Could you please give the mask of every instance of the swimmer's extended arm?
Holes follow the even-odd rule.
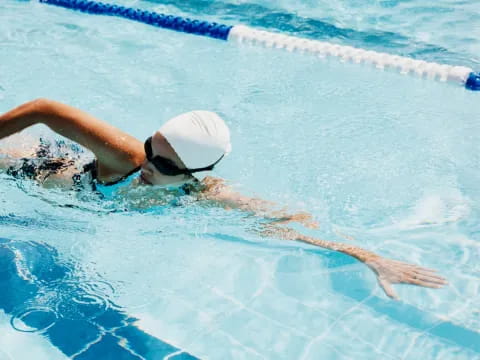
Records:
[[[265,230],[261,233],[266,236],[271,236],[287,240],[299,241],[331,250],[341,252],[353,257],[366,264],[375,274],[379,284],[389,298],[400,300],[392,287],[392,284],[401,283],[433,288],[440,288],[447,284],[446,280],[437,274],[434,270],[403,262],[386,258],[366,250],[359,247],[337,242],[333,242],[315,238],[301,234],[294,230],[286,227],[281,227],[274,225],[267,225]]]
[[[225,185],[224,180],[208,176],[201,183],[206,187],[200,197],[204,200],[212,202],[226,209],[237,209],[254,214],[254,215],[268,219],[273,223],[278,224],[285,224],[291,222],[297,222],[309,228],[317,228],[318,224],[315,222],[310,214],[303,212],[292,213],[285,209],[278,208],[275,203],[261,199],[245,196],[232,190],[229,186]]]
[[[142,142],[137,139],[125,133],[119,129],[100,120],[76,108],[54,101],[46,99],[38,99],[22,105],[0,116],[0,140],[21,131],[30,126],[41,123],[46,125],[54,131],[88,148],[95,154],[98,161],[98,170],[99,178],[103,181],[110,181],[115,180],[137,167],[143,162],[145,156]]]
[[[306,236],[290,228],[278,225],[293,222],[298,222],[312,228],[317,225],[309,214],[303,213],[289,215],[286,211],[269,211],[274,204],[260,199],[250,198],[237,193],[225,186],[222,180],[209,177],[203,181],[206,188],[203,198],[214,202],[222,207],[247,211],[272,221],[264,225],[264,230],[259,233],[263,236],[275,237],[286,240],[298,241],[335,251],[341,252],[353,257],[367,265],[376,274],[379,284],[390,298],[399,299],[392,287],[396,283],[402,283],[434,288],[439,288],[448,283],[445,279],[438,275],[432,270],[386,258],[356,246]]]

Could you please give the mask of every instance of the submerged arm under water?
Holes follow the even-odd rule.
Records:
[[[275,210],[275,204],[261,199],[244,196],[234,191],[224,184],[223,180],[209,177],[204,180],[205,190],[202,195],[202,199],[212,202],[227,209],[239,209],[269,220],[264,226],[264,230],[259,233],[263,236],[274,237],[285,240],[299,241],[327,249],[344,253],[366,264],[375,274],[379,284],[389,298],[400,299],[392,287],[393,284],[401,283],[433,288],[441,288],[448,282],[434,270],[395,260],[386,258],[372,252],[359,247],[342,243],[324,240],[304,235],[290,228],[281,225],[291,222],[298,222],[310,228],[317,228],[318,226],[309,213],[298,213],[290,214],[285,209]]]

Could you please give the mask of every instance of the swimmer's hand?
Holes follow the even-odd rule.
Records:
[[[270,224],[285,224],[293,222],[299,223],[308,228],[313,229],[317,229],[319,226],[318,222],[317,222],[313,219],[312,215],[304,212],[300,212],[291,215],[289,214],[282,215],[278,218],[275,219],[270,222]]]
[[[381,257],[372,253],[371,259],[365,260],[365,264],[376,274],[378,282],[386,294],[386,295],[395,300],[399,300],[399,298],[391,286],[394,284],[409,284],[432,288],[440,288],[449,283],[445,279],[437,274],[435,270],[425,268],[415,265]]]
[[[433,270],[395,260],[384,258],[372,252],[359,247],[343,243],[328,241],[303,235],[292,229],[285,227],[279,227],[268,223],[260,234],[264,236],[275,237],[287,240],[299,241],[332,250],[344,253],[357,259],[363,262],[376,274],[379,284],[389,297],[399,301],[399,298],[391,286],[398,283],[409,284],[433,288],[440,288],[448,282]]]

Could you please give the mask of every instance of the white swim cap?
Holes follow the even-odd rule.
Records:
[[[203,168],[214,164],[231,151],[230,134],[228,127],[222,119],[215,113],[208,111],[191,111],[175,117],[166,122],[157,132],[164,136],[188,169]],[[200,180],[209,174],[209,171],[194,172],[193,175]]]

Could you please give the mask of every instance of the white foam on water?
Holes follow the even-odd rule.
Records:
[[[468,217],[471,211],[471,201],[466,197],[457,189],[446,189],[432,192],[431,192],[418,199],[410,209],[409,213],[405,217],[395,221],[392,225],[387,227],[391,230],[394,228],[400,230],[409,230],[423,227],[443,225],[457,222]]]

